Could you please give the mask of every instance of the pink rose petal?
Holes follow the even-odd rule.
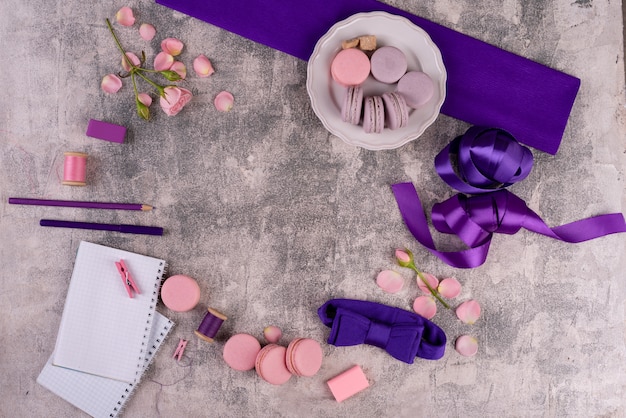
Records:
[[[195,71],[198,76],[203,78],[209,76],[215,72],[213,67],[210,61],[206,56],[201,54],[193,60],[193,67]]]
[[[432,297],[428,296],[420,296],[415,299],[413,304],[413,308],[416,313],[422,316],[427,319],[431,319],[435,316],[437,309],[436,302]]]
[[[423,275],[428,282],[432,289],[437,289],[439,282],[437,278],[433,275],[428,273],[423,273]],[[420,290],[422,290],[424,293],[431,294],[431,292],[418,275],[417,276],[417,284]]]
[[[138,66],[139,66],[140,62],[140,60],[135,54],[131,52],[127,52],[126,55],[133,65]],[[123,56],[122,59],[122,66],[126,72],[131,70],[131,68],[127,61]]]
[[[468,300],[457,307],[456,312],[458,318],[463,322],[471,325],[475,323],[480,316],[481,308],[478,302],[474,300]]]
[[[139,31],[141,38],[147,41],[149,41],[153,39],[156,33],[156,30],[153,25],[146,23],[144,23],[140,25]]]
[[[451,299],[457,297],[461,292],[461,285],[456,278],[444,278],[440,283],[437,289],[443,297]]]
[[[179,61],[175,61],[170,68],[170,70],[174,71],[184,80],[186,77],[187,72],[186,67],[184,63]]]
[[[215,97],[214,104],[217,110],[224,112],[228,112],[232,109],[234,102],[234,98],[232,94],[226,91],[222,91]]]
[[[146,106],[148,106],[149,107],[152,103],[152,97],[150,96],[146,93],[139,93],[138,96],[139,101]]]
[[[183,42],[175,38],[165,38],[161,43],[161,49],[165,52],[173,56],[180,55],[184,46]]]
[[[455,344],[455,348],[458,353],[464,356],[469,357],[473,356],[477,353],[478,349],[478,343],[475,338],[468,335],[462,335],[456,339]]]
[[[277,343],[280,339],[282,336],[282,332],[280,328],[272,325],[265,328],[263,331],[264,336],[268,343]]]
[[[109,74],[104,76],[101,83],[101,88],[104,92],[109,93],[116,93],[122,87],[122,83],[121,79],[114,74]]]
[[[404,284],[404,280],[403,276],[396,272],[391,270],[382,270],[378,275],[376,281],[377,285],[384,291],[388,293],[396,293],[402,289]]]
[[[115,16],[116,20],[120,25],[127,26],[131,26],[134,24],[135,20],[132,9],[129,7],[125,6],[118,10],[118,11]]]
[[[174,62],[174,57],[166,52],[161,52],[156,55],[154,62],[154,69],[158,71],[169,70],[172,66]]]

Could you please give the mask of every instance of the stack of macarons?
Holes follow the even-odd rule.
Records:
[[[274,338],[270,338],[271,342],[263,347],[255,337],[249,334],[234,334],[226,343],[223,350],[223,358],[228,365],[235,370],[246,371],[254,369],[259,376],[268,383],[275,385],[281,385],[285,383],[293,376],[313,376],[318,372],[322,364],[323,352],[320,344],[315,340],[308,338],[296,338],[286,347],[279,345]]]
[[[405,54],[398,48],[391,46],[383,46],[374,50],[370,57],[362,50],[356,47],[349,47],[340,51],[334,58],[331,64],[331,75],[334,81],[346,88],[346,94],[342,104],[341,117],[344,122],[358,125],[362,123],[365,133],[382,133],[385,127],[392,130],[402,128],[408,125],[410,109],[416,109],[425,105],[434,96],[434,82],[426,73],[419,71],[408,71],[408,64]],[[364,96],[362,85],[370,75],[380,83],[389,84],[397,84],[395,91],[380,95]]]

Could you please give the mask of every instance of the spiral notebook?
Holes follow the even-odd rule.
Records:
[[[79,246],[56,341],[52,364],[59,366],[132,384],[143,369],[158,296],[158,291],[166,266],[164,260],[83,241]],[[123,280],[114,263],[123,260],[140,293],[131,298],[127,293]]]
[[[90,415],[94,417],[116,417],[120,412],[136,387],[141,376],[134,383],[127,383],[117,380],[102,377],[52,365],[53,354],[49,359],[36,381],[49,390]],[[142,374],[147,368],[166,337],[175,324],[160,313],[155,312],[154,323],[150,333],[148,348],[142,364]]]

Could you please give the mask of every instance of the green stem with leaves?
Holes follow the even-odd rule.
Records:
[[[443,300],[439,294],[439,292],[431,287],[428,281],[424,276],[421,271],[419,271],[413,263],[409,267],[413,269],[428,289],[433,296],[442,304],[445,308],[450,309],[450,306]]]

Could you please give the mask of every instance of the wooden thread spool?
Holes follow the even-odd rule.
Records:
[[[65,152],[64,173],[62,184],[64,185],[77,186],[86,186],[86,166],[87,154],[78,152]]]
[[[208,308],[208,311],[195,333],[198,337],[212,344],[214,338],[222,324],[227,318],[226,316],[215,310],[211,308]]]

